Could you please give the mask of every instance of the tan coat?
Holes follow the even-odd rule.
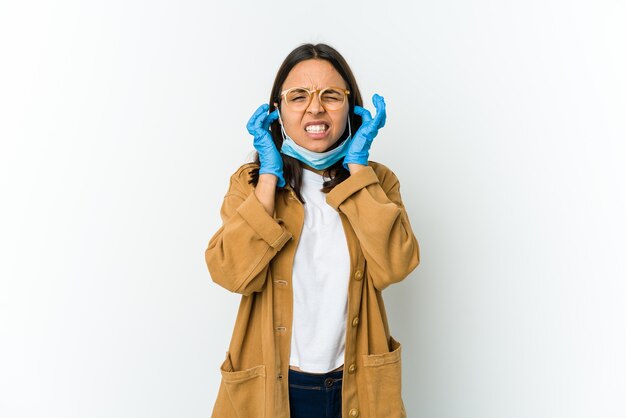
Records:
[[[259,166],[247,162],[231,176],[229,189],[224,198],[221,210],[223,224],[210,240],[204,255],[212,280],[230,291],[242,294],[241,300],[229,348],[220,367],[221,380],[212,418],[290,418],[288,380],[293,310],[292,265],[304,219],[304,208],[291,187],[276,191],[274,218],[268,214],[254,193],[254,186],[248,183],[250,170]],[[326,195],[326,202],[338,211],[345,231],[351,260],[342,393],[342,418],[395,418],[406,417],[401,391],[401,345],[390,334],[381,291],[391,284],[401,281],[419,264],[419,247],[401,199],[399,181],[393,172],[382,164],[370,161],[367,167],[350,176]]]

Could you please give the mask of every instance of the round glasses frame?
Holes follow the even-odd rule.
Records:
[[[285,96],[291,91],[295,89],[303,90],[307,92],[309,98],[306,104],[303,108],[303,110],[307,108],[311,103],[313,99],[313,94],[318,92],[318,98],[321,97],[324,91],[330,89],[337,90],[344,93],[343,96],[343,101],[339,107],[333,110],[341,109],[346,102],[346,98],[350,93],[350,91],[341,87],[330,86],[323,89],[316,89],[312,90],[302,87],[293,87],[283,91],[280,94],[281,98],[283,98],[289,107],[289,102],[287,101]],[[320,99],[320,103],[326,110],[326,108]]]

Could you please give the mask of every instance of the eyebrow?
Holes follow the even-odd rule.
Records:
[[[317,90],[319,89],[315,88],[309,86],[293,85],[295,86],[287,87],[283,88],[282,91],[284,91],[293,88],[302,88],[310,90]],[[348,89],[347,85],[346,87],[344,87],[340,85],[326,85],[328,86],[320,87],[319,90],[330,87],[334,87],[343,89],[347,90]]]

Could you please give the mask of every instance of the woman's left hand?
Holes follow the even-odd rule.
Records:
[[[368,165],[369,151],[372,142],[378,133],[379,128],[384,127],[386,119],[386,108],[384,98],[378,94],[374,94],[372,100],[376,109],[376,115],[373,119],[370,112],[362,107],[358,106],[354,106],[354,113],[362,117],[362,123],[352,139],[343,163],[344,167],[348,170],[348,163],[354,163],[364,165]]]

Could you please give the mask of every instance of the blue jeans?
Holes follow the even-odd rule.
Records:
[[[341,418],[342,386],[342,382],[343,370],[321,374],[313,374],[289,369],[289,374],[288,378],[289,388],[290,418]]]

